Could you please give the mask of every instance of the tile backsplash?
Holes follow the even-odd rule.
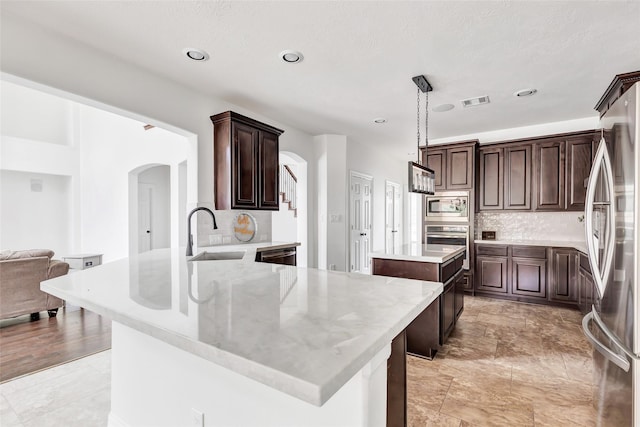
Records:
[[[496,240],[548,240],[571,241],[581,241],[585,240],[584,222],[579,221],[584,212],[481,212],[475,214],[475,239],[481,239],[481,231],[496,231]]]
[[[198,213],[198,225],[197,246],[210,246],[224,244],[238,244],[245,243],[239,241],[234,235],[232,223],[236,215],[242,213],[246,213],[254,217],[256,222],[256,234],[250,243],[263,242],[271,241],[272,237],[272,212],[256,211],[230,210],[216,210],[214,212],[218,229],[213,230],[211,217],[205,213]]]

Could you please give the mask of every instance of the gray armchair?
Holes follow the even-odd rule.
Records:
[[[0,319],[8,318],[30,313],[32,320],[39,318],[39,311],[47,310],[50,317],[55,317],[59,307],[63,307],[64,301],[40,290],[40,282],[46,280],[67,274],[69,267],[68,263],[51,259],[55,253],[51,250],[36,249],[21,251],[0,251]]]

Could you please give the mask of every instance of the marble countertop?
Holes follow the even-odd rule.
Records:
[[[240,260],[210,261],[188,261],[183,248],[155,250],[43,282],[41,290],[156,338],[283,392],[318,406],[323,404],[378,353],[443,291],[440,283],[303,268],[254,262],[249,255]],[[233,250],[228,246],[218,246],[219,250]]]
[[[548,247],[556,247],[573,248],[583,253],[587,254],[587,246],[585,241],[572,241],[550,240],[501,240],[483,240],[479,239],[474,241],[475,244],[488,244],[511,245],[545,246]]]
[[[401,246],[399,253],[391,254],[383,252],[371,252],[369,257],[376,258],[424,262],[437,263],[443,263],[461,253],[466,249],[465,246],[446,245],[434,244],[419,244],[406,244]]]

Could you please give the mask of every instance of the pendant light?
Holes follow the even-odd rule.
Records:
[[[425,115],[425,151],[427,150],[428,144],[428,92],[434,90],[423,74],[412,78],[417,87],[417,162],[408,161],[408,182],[409,192],[431,195],[435,193],[435,172],[431,169],[421,164],[420,159],[420,92],[425,93],[426,114]]]

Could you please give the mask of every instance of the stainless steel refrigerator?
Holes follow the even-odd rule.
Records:
[[[585,213],[587,248],[594,280],[597,290],[592,310],[584,318],[582,324],[584,332],[594,347],[594,361],[596,381],[595,398],[598,426],[640,426],[640,318],[639,310],[640,228],[640,202],[637,191],[640,184],[640,129],[640,81],[626,91],[609,109],[602,119],[602,137],[597,150],[587,188],[587,199]]]

